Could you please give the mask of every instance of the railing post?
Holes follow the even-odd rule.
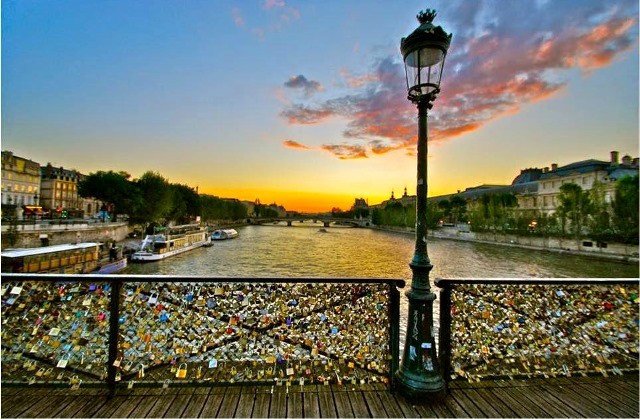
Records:
[[[120,311],[120,299],[122,282],[119,278],[115,277],[111,280],[110,309],[109,338],[108,342],[109,346],[108,354],[107,377],[107,383],[112,397],[115,394],[117,367],[113,365],[117,358],[118,354],[119,325]]]
[[[390,324],[389,337],[389,346],[391,354],[390,367],[390,389],[394,392],[396,385],[396,380],[395,375],[399,367],[399,355],[400,351],[399,346],[400,335],[399,331],[400,313],[400,294],[395,283],[391,282],[389,285],[390,300],[388,310],[389,308],[389,320]]]
[[[436,285],[440,287],[440,319],[439,342],[439,349],[442,375],[446,383],[449,382],[451,378],[451,325],[452,321],[451,312],[451,298],[452,286],[448,282],[436,280]]]

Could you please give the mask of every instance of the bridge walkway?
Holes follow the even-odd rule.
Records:
[[[327,386],[313,385],[285,387],[281,386],[241,386],[139,387],[119,389],[114,397],[110,399],[108,390],[101,388],[81,388],[73,391],[68,388],[2,387],[1,417],[292,417],[540,417],[639,417],[639,383],[637,373],[622,376],[500,380],[489,380],[471,383],[457,381],[450,383],[450,392],[444,400],[437,403],[411,402],[391,392],[383,384],[335,385]]]

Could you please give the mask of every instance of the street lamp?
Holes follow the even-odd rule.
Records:
[[[412,272],[411,288],[406,294],[409,301],[409,316],[402,362],[396,376],[399,391],[409,398],[438,398],[445,394],[446,384],[440,372],[435,343],[433,324],[433,301],[437,298],[430,290],[429,273],[433,267],[427,254],[427,113],[440,90],[442,71],[452,35],[447,33],[439,26],[434,26],[432,22],[436,15],[435,11],[429,9],[416,15],[421,25],[409,35],[401,40],[401,50],[405,66],[408,95],[408,99],[418,106],[418,125],[416,211],[416,238],[414,255],[410,265]]]

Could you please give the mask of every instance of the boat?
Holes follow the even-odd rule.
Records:
[[[201,247],[209,244],[211,239],[203,228],[198,224],[190,224],[171,227],[160,227],[154,228],[154,234],[146,235],[140,246],[139,250],[133,253],[131,256],[131,262],[146,262],[157,261]]]
[[[27,248],[7,249],[1,252],[1,273],[10,273],[51,274],[110,274],[118,272],[127,266],[127,259],[123,254],[121,247],[116,247],[114,243],[110,249],[106,251],[103,243],[93,242],[83,242],[75,244],[66,244],[47,246],[35,248]]]
[[[216,230],[212,233],[211,238],[213,240],[224,240],[228,239],[237,238],[238,236],[238,232],[234,229],[219,229],[221,230]]]

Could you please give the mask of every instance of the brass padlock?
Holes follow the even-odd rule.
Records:
[[[185,379],[187,374],[187,364],[185,363],[181,363],[183,364],[180,364],[176,372],[176,378]]]

